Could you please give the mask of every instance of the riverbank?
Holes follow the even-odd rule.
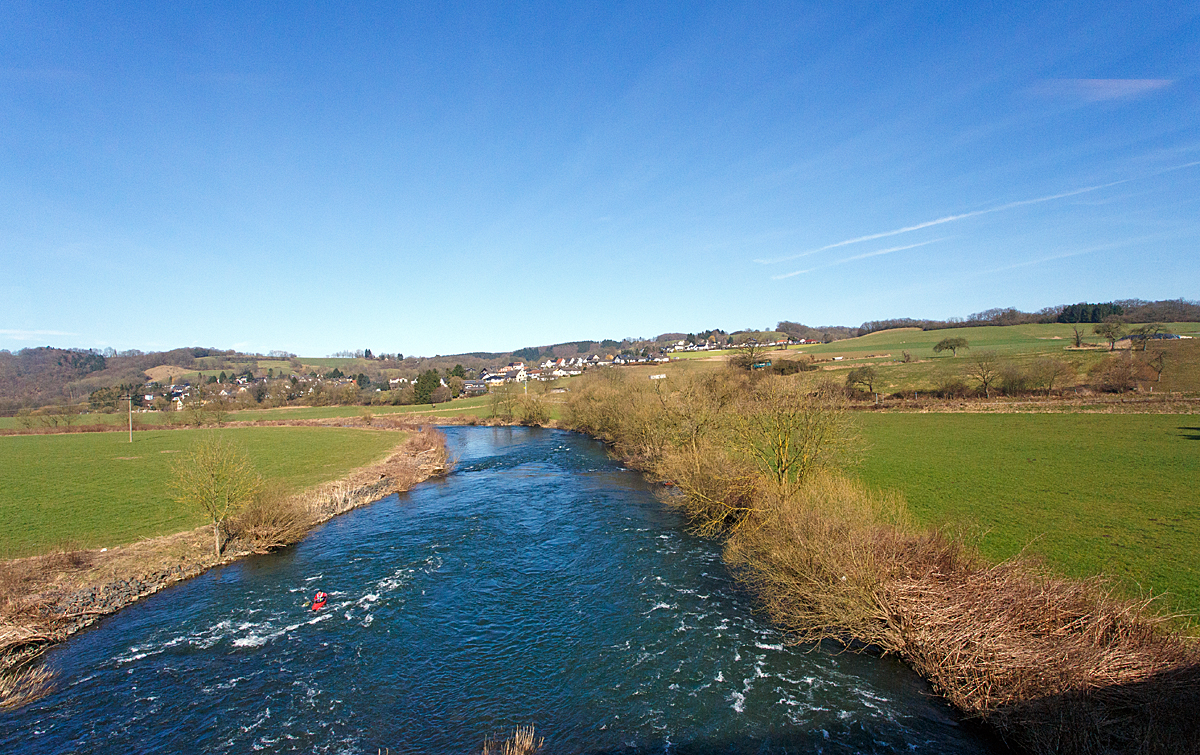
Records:
[[[172,751],[183,729],[193,752],[371,751],[478,752],[482,741],[534,721],[550,752],[761,752],[1004,753],[954,713],[897,660],[787,646],[722,566],[720,543],[688,534],[684,517],[654,500],[657,487],[607,454],[603,445],[580,433],[509,427],[442,428],[457,466],[453,475],[340,516],[285,552],[211,571],[109,618],[49,652],[45,662],[59,677],[51,695],[4,716],[0,750],[18,755],[83,749]],[[329,593],[327,609],[313,613],[307,604],[316,589]]]
[[[52,682],[35,664],[37,657],[52,645],[62,641],[96,621],[158,591],[220,565],[296,541],[308,530],[342,513],[394,493],[405,491],[424,480],[446,474],[450,465],[442,435],[433,428],[416,428],[391,420],[372,423],[372,428],[405,431],[409,435],[384,461],[357,469],[335,481],[327,482],[280,501],[281,506],[299,513],[298,527],[291,527],[285,537],[247,533],[230,541],[218,557],[213,551],[211,526],[109,548],[54,553],[0,563],[0,708],[18,706],[44,693]],[[347,426],[361,420],[314,421],[294,423],[309,426],[316,424]]]
[[[666,388],[630,382],[615,373],[586,382],[571,396],[570,425],[608,443],[622,460],[667,485],[667,500],[687,512],[697,532],[721,538],[728,560],[774,622],[797,644],[831,640],[900,657],[966,716],[987,723],[1011,745],[1032,753],[1195,752],[1200,746],[1195,736],[1200,707],[1200,650],[1193,639],[1170,629],[1169,618],[1156,613],[1149,601],[1126,600],[1101,581],[1064,578],[1024,556],[993,565],[948,531],[918,527],[900,496],[867,487],[846,477],[840,470],[857,454],[844,397],[837,389],[815,394],[785,379],[736,374],[701,376]]]

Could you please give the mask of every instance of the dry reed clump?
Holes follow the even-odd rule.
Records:
[[[859,642],[902,657],[957,708],[992,725],[1010,744],[1035,753],[1175,752],[1195,738],[1200,712],[1200,654],[1194,644],[1164,629],[1164,620],[1148,612],[1146,603],[1119,599],[1099,581],[1073,580],[1046,574],[1024,558],[989,567],[942,533],[916,533],[909,524],[901,500],[833,475],[822,475],[789,495],[775,494],[766,517],[729,537],[725,556],[760,599],[774,622],[799,643],[831,639]]]
[[[485,738],[480,755],[531,755],[541,749],[544,739],[536,736],[534,725],[518,727],[502,742],[498,744],[490,738]]]
[[[43,666],[26,665],[17,669],[0,672],[0,710],[18,708],[43,697],[53,691],[53,674]]]
[[[58,575],[85,570],[92,564],[91,554],[73,547],[39,556],[13,560],[0,564],[0,709],[16,708],[43,697],[52,690],[52,674],[43,667],[31,665],[28,659],[42,646],[55,640],[62,620],[51,610],[47,601],[38,594],[40,588],[52,583]]]
[[[0,562],[0,653],[6,652],[17,646],[39,641],[40,636],[48,631],[29,629],[30,624],[42,626],[47,623],[43,618],[45,604],[36,594],[63,575],[75,574],[87,570],[93,564],[94,554],[73,547],[69,547],[42,555]]]
[[[903,503],[895,496],[880,494],[834,474],[822,474],[795,491],[774,489],[768,493],[769,499],[752,525],[740,529],[727,540],[725,556],[743,581],[750,585],[775,623],[796,642],[813,642],[829,638],[852,639],[894,652],[900,647],[892,626],[884,587],[901,571],[902,529],[907,523]]]
[[[312,524],[307,507],[298,499],[277,486],[268,486],[260,491],[232,517],[227,526],[231,536],[238,539],[255,553],[265,553],[298,542],[308,531]]]
[[[903,643],[899,653],[961,710],[990,722],[1010,743],[1035,753],[1194,752],[1200,747],[1200,654],[1195,643],[1165,629],[1166,619],[1149,612],[1147,602],[1120,599],[1099,580],[1073,580],[1045,574],[1026,560],[898,581],[888,587]]]

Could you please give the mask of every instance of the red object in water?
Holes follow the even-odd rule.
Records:
[[[314,597],[311,610],[316,611],[324,607],[327,601],[327,594],[318,590]]]

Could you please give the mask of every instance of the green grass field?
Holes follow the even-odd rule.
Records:
[[[840,355],[850,357],[891,352],[898,358],[902,350],[909,350],[915,358],[950,359],[950,353],[935,354],[932,349],[939,341],[949,337],[963,337],[971,344],[968,352],[960,352],[960,356],[973,351],[990,350],[1002,355],[1020,353],[1057,353],[1073,343],[1073,325],[1056,323],[1007,326],[988,326],[926,331],[914,328],[882,331],[857,338],[825,344],[806,345],[792,348],[807,353],[826,356]],[[1200,323],[1172,323],[1165,326],[1167,330],[1182,335],[1200,334]],[[1107,342],[1092,333],[1093,326],[1083,324],[1084,342],[1107,346]]]
[[[999,561],[1025,550],[1043,557],[1056,569],[1071,576],[1110,575],[1132,594],[1169,592],[1168,606],[1174,610],[1200,613],[1200,416],[1193,415],[965,414],[869,414],[858,417],[867,448],[860,474],[873,485],[902,491],[921,524],[965,529],[979,537],[984,556]]]
[[[488,400],[486,396],[461,398],[432,407],[428,404],[401,406],[369,406],[285,407],[266,409],[243,410],[230,413],[229,420],[235,422],[243,422],[265,420],[302,419],[319,419],[343,417],[357,417],[368,411],[375,416],[405,415],[452,416],[466,415],[485,416]]]
[[[336,367],[341,369],[361,361],[355,358],[339,357],[327,357],[323,358],[313,357],[302,357],[298,359],[305,368],[311,367],[330,368]]]
[[[487,416],[487,396],[455,399],[448,404],[441,404],[431,408],[429,404],[402,406],[337,406],[315,407],[299,406],[231,411],[226,419],[230,422],[249,422],[263,420],[318,419],[361,416],[365,409],[377,416],[400,414],[439,416]],[[125,428],[129,418],[123,411],[109,414],[91,413],[78,416],[75,425],[94,424],[107,424]],[[182,414],[148,411],[134,413],[134,421],[139,426],[160,426],[171,420],[182,421]],[[17,417],[0,417],[0,429],[21,429]]]
[[[822,380],[842,381],[850,368],[869,364],[875,367],[879,377],[874,389],[884,394],[934,390],[951,378],[961,379],[973,386],[974,382],[965,376],[973,354],[988,351],[995,352],[1001,361],[1027,367],[1043,357],[1055,357],[1072,365],[1074,372],[1066,381],[1067,385],[1087,382],[1088,369],[1109,356],[1105,343],[1091,333],[1092,326],[1085,326],[1085,343],[1101,344],[1097,349],[1067,349],[1073,344],[1072,326],[1061,324],[1036,324],[1019,326],[962,328],[950,330],[922,331],[915,328],[884,331],[828,344],[796,346],[769,354],[771,361],[814,358],[820,361],[821,370],[802,374],[799,379],[812,383]],[[1200,337],[1189,340],[1155,341],[1149,348],[1150,352],[1164,351],[1166,363],[1161,382],[1154,385],[1155,392],[1169,391],[1200,394]],[[674,355],[682,358],[665,367],[643,368],[621,368],[667,372],[682,369],[716,368],[730,352],[694,352]],[[933,345],[947,337],[965,337],[971,346],[954,357],[951,352],[933,353]],[[1200,323],[1172,323],[1165,327],[1172,332],[1183,335],[1200,336]],[[908,351],[913,361],[902,364],[903,351]]]
[[[403,439],[398,433],[357,429],[277,427],[273,428],[229,428],[222,430],[160,430],[135,433],[132,445],[122,433],[95,433],[0,437],[0,511],[5,526],[0,531],[0,559],[31,555],[68,544],[74,547],[112,546],[144,538],[181,531],[206,523],[200,512],[183,509],[171,499],[171,464],[203,434],[220,432],[242,447],[264,477],[282,482],[288,489],[299,489],[340,477],[350,469],[380,460]]]

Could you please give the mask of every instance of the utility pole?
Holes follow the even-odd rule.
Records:
[[[129,404],[129,422],[128,426],[129,430],[129,442],[132,443],[133,441],[132,412],[132,391],[127,395],[119,397],[122,400],[128,400]]]

